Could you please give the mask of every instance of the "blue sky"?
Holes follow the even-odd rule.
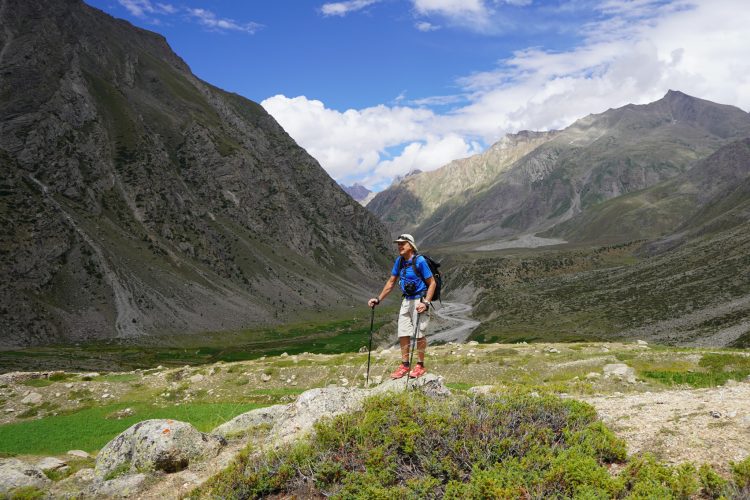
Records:
[[[561,129],[584,115],[633,102],[642,103],[658,99],[670,88],[747,109],[750,105],[750,64],[745,54],[750,42],[750,13],[745,0],[354,0],[335,2],[312,0],[85,0],[91,5],[166,36],[171,46],[190,65],[197,77],[261,103],[303,147],[316,157],[334,179],[347,183],[360,182],[378,191],[411,169],[431,170],[460,157],[478,153],[506,134],[525,129]]]

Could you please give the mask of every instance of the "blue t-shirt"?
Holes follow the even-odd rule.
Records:
[[[416,274],[412,265],[413,258],[416,258],[416,267],[418,268],[425,280],[433,277],[425,258],[418,254],[417,256],[405,261],[404,265],[400,268],[400,262],[402,258],[399,256],[395,262],[391,274],[395,276],[399,277],[399,285],[403,293],[406,283],[413,282],[416,286],[416,291],[414,295],[405,296],[408,300],[420,297],[427,291],[428,287],[426,283]]]

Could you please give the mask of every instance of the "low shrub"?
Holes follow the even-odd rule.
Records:
[[[211,497],[251,498],[265,495],[330,496],[341,498],[432,498],[538,497],[589,495],[608,498],[623,489],[622,481],[609,476],[605,463],[625,460],[625,445],[597,420],[594,409],[583,403],[549,396],[535,397],[530,395],[465,397],[460,396],[445,400],[430,399],[415,393],[370,398],[361,411],[318,422],[312,438],[283,449],[256,456],[247,454],[204,486],[198,493]]]

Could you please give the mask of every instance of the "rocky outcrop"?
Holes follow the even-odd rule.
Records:
[[[153,471],[174,472],[185,469],[190,463],[207,459],[215,456],[226,442],[220,437],[201,433],[188,423],[171,420],[146,420],[130,427],[107,444],[97,455],[95,472],[98,479],[111,479],[111,475]]]
[[[28,464],[17,459],[0,459],[0,495],[4,495],[8,493],[13,489],[27,487],[43,488],[51,482],[40,468]]]
[[[623,363],[614,363],[612,364],[606,364],[603,368],[603,373],[605,378],[615,378],[632,384],[636,382],[636,375],[634,369]]]
[[[367,397],[379,394],[409,390],[418,390],[432,397],[442,397],[450,395],[450,391],[444,386],[443,378],[432,374],[427,374],[417,379],[408,381],[408,388],[406,379],[389,380],[371,389],[337,387],[319,388],[309,390],[300,395],[296,401],[288,405],[278,405],[248,412],[214,429],[212,433],[227,436],[244,433],[260,425],[272,425],[265,441],[276,444],[291,441],[310,431],[320,418],[333,416],[358,410]]]
[[[227,438],[245,433],[249,430],[264,425],[272,427],[284,413],[287,409],[287,405],[274,405],[267,407],[261,408],[244,413],[223,424],[213,429],[212,434],[221,436]]]

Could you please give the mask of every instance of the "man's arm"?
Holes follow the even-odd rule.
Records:
[[[396,284],[398,277],[391,275],[389,279],[386,282],[381,292],[377,298],[371,298],[368,302],[369,307],[373,308],[386,298],[392,290]]]

